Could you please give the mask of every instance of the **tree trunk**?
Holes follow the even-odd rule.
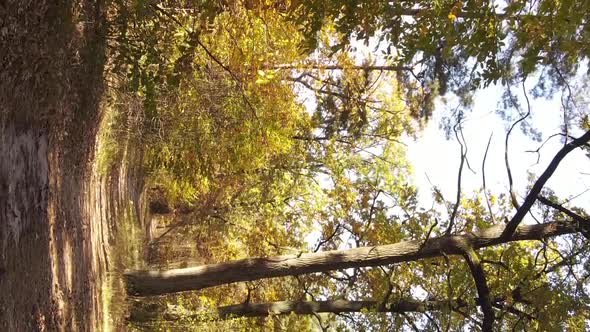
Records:
[[[381,302],[375,301],[360,301],[333,300],[329,301],[283,301],[263,303],[245,303],[234,305],[223,306],[218,308],[219,319],[227,319],[235,317],[263,317],[271,315],[278,315],[294,313],[299,314],[330,313],[356,313],[365,311],[370,312],[397,313],[420,312],[438,311],[447,308],[464,307],[467,303],[454,301],[421,301],[405,300],[382,304]]]
[[[460,255],[468,248],[477,249],[514,241],[529,240],[538,240],[549,237],[578,232],[579,228],[569,224],[553,222],[537,225],[522,225],[508,238],[502,237],[505,225],[497,225],[472,234],[451,235],[434,238],[423,241],[405,241],[393,244],[314,253],[305,253],[298,255],[289,255],[264,258],[250,258],[227,262],[165,271],[130,271],[125,273],[128,294],[139,296],[155,295],[201,289],[230,283],[320,272],[351,268],[387,265],[446,255]]]
[[[293,313],[299,315],[306,315],[318,313],[355,313],[368,312],[391,313],[421,313],[446,310],[456,310],[472,306],[483,306],[477,298],[468,303],[464,299],[446,300],[433,300],[421,301],[410,299],[384,303],[379,301],[373,301],[369,300],[361,301],[336,300],[320,301],[283,301],[260,303],[243,303],[218,307],[216,313],[210,314],[205,312],[189,313],[177,313],[164,310],[160,311],[157,306],[149,306],[135,305],[130,312],[129,321],[135,322],[172,321],[191,320],[198,321],[221,320],[244,317],[266,317],[272,315],[287,315]],[[513,314],[531,320],[536,319],[529,314],[512,307],[506,307],[504,298],[495,298],[491,305],[504,309]]]
[[[346,70],[355,70],[378,71],[394,71],[409,70],[413,68],[408,67],[393,65],[352,65],[348,66],[327,64],[313,63],[303,63],[301,64],[280,64],[264,66],[263,65],[262,69],[278,70]]]
[[[300,314],[357,312],[367,311],[372,312],[395,313],[424,312],[467,307],[467,303],[461,300],[453,301],[428,301],[404,300],[388,303],[383,303],[376,301],[362,301],[331,300],[327,301],[282,301],[262,303],[244,303],[217,307],[217,313],[211,314],[200,312],[192,314],[180,314],[162,309],[157,306],[144,306],[139,304],[132,307],[130,311],[129,321],[138,322],[163,321],[179,321],[185,319],[200,321],[215,320],[221,320],[242,317],[265,317],[271,315]]]

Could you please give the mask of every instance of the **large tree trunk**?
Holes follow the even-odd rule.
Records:
[[[351,268],[387,265],[446,255],[461,255],[469,248],[477,249],[514,241],[529,240],[538,240],[549,237],[578,232],[580,229],[571,224],[553,222],[536,225],[522,225],[508,238],[502,236],[505,229],[504,225],[497,225],[473,234],[451,235],[434,238],[423,241],[407,241],[386,245],[313,253],[304,253],[300,255],[289,255],[264,258],[250,258],[222,263],[162,271],[132,271],[125,273],[128,293],[137,296],[154,295],[201,289],[230,283],[293,275],[297,275]]]

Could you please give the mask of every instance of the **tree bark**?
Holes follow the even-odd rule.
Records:
[[[392,313],[425,313],[433,311],[452,310],[456,310],[472,306],[482,306],[482,302],[477,299],[470,303],[462,299],[454,300],[429,300],[425,301],[409,300],[401,300],[384,304],[379,301],[351,301],[343,300],[321,301],[284,301],[261,303],[246,303],[224,306],[217,308],[219,319],[227,319],[243,317],[266,317],[270,315],[282,315],[294,313],[299,315],[321,313],[357,313],[366,311],[369,312]],[[493,306],[502,309],[516,316],[524,318],[528,320],[536,320],[534,316],[510,306],[505,306],[505,298],[498,298],[491,302]],[[177,321],[182,318],[178,316],[176,317],[167,317]]]
[[[335,65],[316,63],[309,63],[307,64],[303,63],[301,64],[280,64],[263,66],[262,69],[279,70],[346,70],[355,70],[378,71],[395,71],[408,70],[412,69],[411,67],[394,65],[350,65],[352,66]]]
[[[360,301],[333,300],[329,301],[284,301],[261,303],[245,303],[234,305],[223,306],[218,308],[218,314],[220,319],[227,319],[235,317],[263,317],[271,315],[278,315],[295,313],[296,314],[333,313],[350,313],[366,311],[370,312],[399,313],[419,312],[419,313],[442,310],[446,308],[453,309],[451,308],[465,307],[467,303],[459,301],[426,301],[404,300],[388,303],[385,305],[378,301]]]
[[[509,238],[502,236],[505,230],[505,225],[497,225],[474,233],[458,235],[448,235],[421,241],[407,241],[386,245],[294,255],[277,256],[265,258],[251,258],[187,268],[162,271],[130,271],[125,273],[128,294],[139,296],[155,295],[200,289],[237,282],[329,271],[350,268],[377,266],[413,261],[444,255],[461,255],[469,248],[477,249],[515,241],[530,240],[537,240],[580,231],[574,224],[552,222],[536,225],[523,225],[517,228]]]
[[[179,321],[185,319],[200,321],[215,320],[222,320],[241,317],[265,317],[271,315],[284,315],[293,313],[302,315],[318,313],[349,313],[367,311],[373,312],[394,313],[425,312],[466,307],[467,303],[461,300],[451,301],[430,301],[402,300],[384,304],[378,301],[370,301],[327,300],[329,301],[283,301],[260,303],[244,303],[217,307],[217,314],[210,315],[201,312],[185,315],[161,311],[156,306],[146,307],[136,306],[131,309],[129,320],[134,322],[167,321]]]
[[[266,317],[272,315],[286,315],[290,314],[305,315],[320,313],[353,313],[368,312],[391,313],[424,313],[433,311],[456,310],[472,306],[483,306],[477,298],[468,303],[465,299],[445,300],[432,300],[420,301],[412,299],[406,299],[385,303],[369,300],[359,301],[339,300],[317,301],[283,301],[260,303],[243,303],[218,307],[216,313],[210,314],[203,312],[184,314],[162,311],[158,311],[158,306],[137,306],[132,308],[128,320],[135,322],[166,321],[194,320],[198,321],[221,320],[244,317]],[[511,307],[506,308],[503,297],[493,300],[492,305],[505,310],[520,317],[524,317],[530,320],[536,319],[526,313]]]
[[[483,313],[482,332],[492,332],[494,320],[495,318],[489,288],[486,279],[483,267],[476,252],[470,248],[465,251],[464,255],[473,277],[479,297],[478,299],[478,303],[481,307]]]

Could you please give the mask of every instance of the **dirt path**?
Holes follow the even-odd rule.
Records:
[[[102,318],[100,287],[106,266],[103,243],[108,231],[104,226],[103,204],[106,200],[100,191],[107,183],[93,175],[92,162],[99,117],[99,104],[102,82],[103,51],[101,37],[101,8],[91,1],[63,2],[28,0],[0,0],[0,295],[0,331],[52,331],[101,330]]]

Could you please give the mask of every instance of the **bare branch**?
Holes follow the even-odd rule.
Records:
[[[542,204],[546,205],[555,209],[565,214],[571,218],[579,223],[581,223],[586,222],[586,223],[590,222],[587,218],[585,218],[566,208],[559,204],[555,203],[548,199],[544,197],[539,195],[537,198]]]
[[[413,319],[406,313],[404,312],[400,314],[405,318],[405,319],[408,324],[415,332],[419,332],[421,331],[414,322]]]
[[[267,317],[273,315],[288,315],[293,313],[300,315],[317,315],[321,313],[331,313],[339,315],[347,313],[372,312],[405,314],[412,313],[427,314],[432,323],[437,324],[427,313],[446,310],[459,312],[469,318],[471,317],[459,309],[482,306],[480,299],[473,299],[471,303],[462,298],[447,300],[432,300],[420,301],[412,299],[405,299],[385,302],[370,300],[361,301],[337,300],[315,301],[282,301],[259,303],[246,302],[218,307],[216,313],[194,312],[183,315],[174,313],[160,312],[152,309],[148,312],[139,307],[134,307],[131,311],[130,320],[137,323],[158,320],[172,321],[193,320],[201,321],[222,320],[244,317]],[[491,305],[498,308],[519,316],[524,316],[528,319],[532,320],[536,319],[529,314],[506,304],[505,298],[496,298]]]
[[[391,280],[394,269],[391,269],[390,273],[388,275],[388,288],[383,298],[378,307],[378,310],[385,310],[389,301],[389,299],[393,291],[394,285]]]
[[[505,311],[514,315],[518,317],[525,318],[530,321],[532,321],[536,320],[536,318],[530,314],[518,309],[513,306],[508,305],[495,302],[492,305],[497,308]]]
[[[517,209],[521,208],[520,207],[513,189],[513,179],[509,161],[509,155],[508,150],[510,134],[516,126],[518,124],[523,121],[530,116],[530,106],[528,112],[513,123],[506,134],[505,141],[505,167],[506,167],[509,184],[509,193],[511,198],[511,202],[513,206]],[[509,89],[510,96],[514,106],[517,107],[516,103],[513,99],[512,94]],[[523,81],[523,87],[524,85],[524,79]]]
[[[590,131],[587,131],[585,134],[565,145],[554,157],[548,166],[535,183],[531,189],[521,207],[517,211],[517,212],[507,224],[502,235],[502,238],[510,238],[524,217],[533,205],[545,184],[553,174],[565,156],[578,147],[579,147],[590,140]]]
[[[451,234],[452,230],[460,202],[461,194],[462,172],[466,157],[466,152],[463,144],[460,139],[458,134],[457,127],[461,125],[459,121],[453,128],[457,141],[460,145],[460,161],[457,179],[457,190],[456,201],[453,207],[453,209],[450,217],[449,222],[447,229],[445,233],[447,235]]]
[[[379,189],[374,196],[369,210],[368,220],[365,225],[364,230],[360,235],[359,233],[359,241],[361,241],[370,228],[371,224],[373,220],[373,216],[375,211],[375,204],[376,206],[378,196],[384,191],[380,189]]]
[[[435,218],[435,222],[432,224],[427,233],[425,239],[420,248],[421,249],[423,249],[427,242],[430,238],[431,234],[433,230],[438,224],[438,219]]]
[[[318,252],[321,247],[327,243],[331,241],[338,232],[342,226],[341,222],[340,224],[339,222],[334,229],[334,231],[326,238],[319,241],[314,250],[314,252]]]
[[[491,133],[488,141],[486,147],[482,163],[482,173],[483,189],[486,202],[490,215],[494,224],[496,223],[495,217],[492,211],[491,205],[488,193],[487,192],[486,183],[485,166],[490,145],[493,134],[494,133]]]
[[[540,151],[548,141],[554,137],[559,136],[565,136],[561,133],[556,133],[558,134],[553,134],[548,137],[545,140],[536,150],[527,150],[524,152],[535,153],[537,154],[537,159],[536,164],[538,164],[540,159]]]
[[[586,188],[586,189],[573,196],[570,197],[564,201],[564,204],[570,203],[572,201],[576,199],[590,191],[590,188]],[[586,175],[590,175],[590,174],[585,174],[582,172],[580,172],[581,174]]]

